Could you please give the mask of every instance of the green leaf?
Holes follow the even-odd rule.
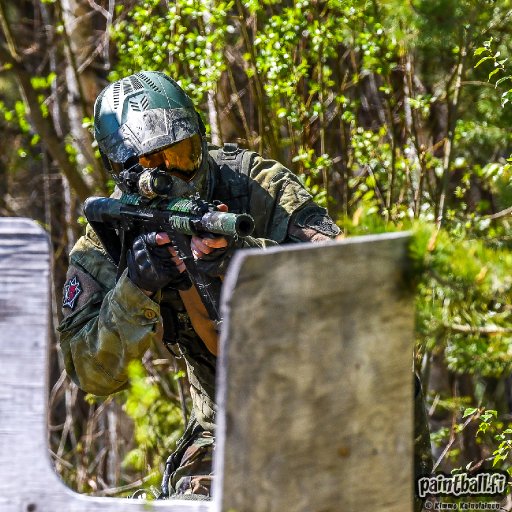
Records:
[[[512,76],[508,75],[508,76],[501,77],[501,78],[497,80],[495,86],[497,87],[502,83],[507,80],[510,80],[512,77]]]
[[[492,58],[491,56],[487,56],[485,57],[484,57],[477,62],[477,64],[475,64],[474,68],[476,68],[482,64],[484,62],[488,60],[492,60]]]
[[[473,414],[479,410],[476,408],[466,408],[464,412],[462,417],[465,418]]]
[[[492,77],[493,76],[497,73],[501,71],[501,69],[499,68],[497,68],[495,69],[489,73],[488,78],[489,81]]]

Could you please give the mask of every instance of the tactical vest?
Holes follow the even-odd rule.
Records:
[[[164,289],[160,303],[160,309],[164,327],[163,341],[169,350],[177,357],[182,357],[186,363],[194,412],[199,424],[206,430],[213,430],[215,421],[215,383],[216,357],[210,353],[192,327],[189,317],[177,291],[170,289]],[[210,164],[208,180],[207,201],[219,200],[228,206],[230,212],[240,213],[249,211],[249,177],[256,153],[248,150],[240,149],[237,144],[224,144],[223,148],[209,146]]]
[[[238,144],[230,143],[225,143],[222,149],[214,146],[209,145],[209,151],[211,167],[210,182],[208,188],[208,200],[219,200],[224,202],[228,207],[230,212],[239,213],[248,212],[249,208],[249,178],[254,160],[257,155],[255,152],[239,148]]]

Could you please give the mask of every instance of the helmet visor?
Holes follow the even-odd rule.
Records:
[[[139,163],[143,166],[148,168],[157,167],[164,165],[171,174],[176,172],[181,178],[183,174],[189,177],[193,176],[193,174],[198,168],[200,164],[202,155],[201,148],[201,137],[196,133],[195,135],[155,152],[140,156]]]

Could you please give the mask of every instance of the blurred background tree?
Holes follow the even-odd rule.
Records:
[[[56,0],[0,2],[0,125],[4,141],[0,158],[0,206],[2,214],[35,217],[50,234],[53,245],[53,326],[59,324],[61,295],[69,249],[83,229],[80,206],[86,196],[111,190],[112,182],[101,167],[91,134],[92,105],[97,94],[110,80],[144,69],[165,71],[178,80],[204,115],[213,144],[234,141],[284,163],[297,174],[322,206],[326,206],[348,236],[412,228],[415,234],[411,249],[417,287],[416,365],[426,392],[438,468],[479,467],[485,462],[508,470],[509,425],[512,411],[512,297],[510,220],[512,197],[510,157],[512,150],[509,64],[512,6],[510,0],[285,0],[178,0],[174,1]],[[188,398],[181,365],[159,346],[133,372],[130,390],[103,400],[86,397],[64,376],[55,338],[53,342],[49,429],[51,455],[62,478],[78,491],[101,495],[122,495],[141,485],[154,485],[187,415]]]

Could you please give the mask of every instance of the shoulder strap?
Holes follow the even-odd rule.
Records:
[[[255,152],[245,149],[239,147],[237,143],[224,143],[223,147],[210,150],[210,154],[220,168],[224,165],[227,166],[239,174],[249,176],[252,165],[252,162],[256,154]]]
[[[213,148],[209,151],[214,163],[217,168],[213,195],[214,199],[222,201],[228,205],[230,211],[241,213],[242,212],[248,212],[249,207],[250,187],[249,180],[254,159],[256,153],[250,150],[242,149],[235,143],[227,143],[221,148]]]

